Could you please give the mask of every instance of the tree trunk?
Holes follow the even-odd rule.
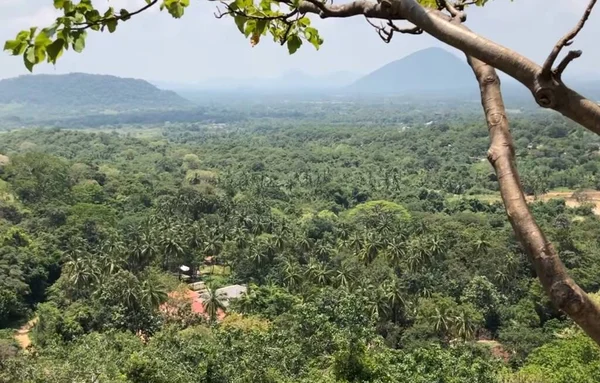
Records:
[[[554,305],[563,311],[579,325],[596,343],[600,346],[600,307],[593,303],[588,296],[569,276],[566,269],[553,246],[536,223],[530,211],[523,193],[515,161],[514,148],[500,88],[500,81],[494,68],[475,58],[467,56],[468,61],[478,81],[481,93],[481,99],[488,126],[491,141],[488,158],[496,172],[502,197],[508,218],[517,237],[535,268],[539,279]]]

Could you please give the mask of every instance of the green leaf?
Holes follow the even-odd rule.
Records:
[[[306,17],[303,17],[299,19],[298,22],[300,26],[305,26],[305,27],[310,25],[310,19]]]
[[[247,21],[244,31],[244,35],[247,37],[248,37],[253,33],[256,28],[256,24],[257,24],[256,20],[252,19]]]
[[[248,19],[244,16],[239,15],[234,17],[235,24],[236,24],[238,28],[241,33],[244,33],[244,26],[247,20]]]
[[[47,37],[52,38],[56,33],[58,27],[57,23],[55,23],[51,26],[46,28],[45,27],[42,31]]]
[[[27,69],[31,72],[33,71],[33,68],[35,64],[35,51],[33,46],[29,46],[23,56],[24,58],[24,63]]]
[[[298,37],[299,36],[295,34],[290,36],[289,35],[287,42],[287,47],[290,54],[293,54],[299,49],[302,44],[302,40]]]
[[[116,29],[118,24],[118,20],[115,18],[111,18],[107,20],[106,20],[105,24],[107,27],[110,33],[113,33]]]
[[[46,57],[46,50],[45,46],[39,46],[41,47],[37,47],[34,49],[35,55],[35,63],[37,64],[44,61]]]
[[[236,0],[235,2],[240,9],[244,9],[253,5],[253,0]]]
[[[16,39],[20,41],[24,41],[29,40],[30,36],[30,32],[25,30],[18,33]]]
[[[78,31],[73,33],[74,40],[72,44],[73,48],[76,52],[80,53],[84,50],[85,46],[85,40],[87,35],[86,31]]]
[[[318,50],[322,44],[324,42],[323,41],[320,37],[318,31],[314,28],[310,27],[306,27],[304,31],[304,35],[307,41],[308,41]]]
[[[126,21],[130,19],[130,13],[125,9],[121,9],[120,11],[120,15],[123,21]]]
[[[65,0],[54,0],[54,7],[57,9],[61,9],[65,6],[64,5]]]
[[[271,11],[272,1],[270,0],[261,0],[260,2],[260,6],[261,10],[266,11]]]
[[[46,33],[42,32],[43,33],[40,33],[36,36],[34,44],[37,47],[44,47],[50,44],[52,41],[48,36]]]
[[[64,50],[65,41],[63,39],[59,38],[49,45],[48,45],[46,49],[48,58],[48,61],[53,64],[56,64],[57,59],[61,57]]]
[[[184,12],[184,8],[180,2],[175,2],[177,3],[172,3],[168,8],[168,12],[175,18],[180,18],[183,16]]]
[[[4,47],[3,49],[7,51],[13,51],[19,47],[22,43],[21,41],[17,40],[7,40],[4,45]]]
[[[265,33],[268,22],[267,20],[257,20],[256,22],[256,26],[254,32],[254,34],[260,35]]]

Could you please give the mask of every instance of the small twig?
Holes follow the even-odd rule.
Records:
[[[570,63],[581,56],[583,52],[580,50],[572,50],[567,54],[559,64],[553,71],[553,73],[558,80],[562,79],[562,75],[565,70]]]
[[[563,48],[572,44],[574,39],[583,28],[591,13],[597,1],[598,0],[591,0],[586,9],[583,15],[574,29],[560,39],[554,47],[552,51],[547,58],[542,68],[542,76],[548,78],[552,75],[552,68],[555,62]]]
[[[364,17],[372,27],[374,27],[380,37],[385,43],[389,43],[392,39],[395,32],[406,34],[418,35],[423,33],[423,30],[421,28],[414,26],[413,27],[401,28],[395,25],[392,20],[388,20],[387,25],[377,25],[372,22],[368,17]]]
[[[423,33],[423,31],[420,27],[414,26],[415,27],[400,28],[395,25],[391,20],[388,20],[388,25],[393,31],[404,34],[408,34],[419,35]]]

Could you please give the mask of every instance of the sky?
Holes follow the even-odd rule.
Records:
[[[35,68],[35,73],[55,73],[84,72],[141,78],[153,81],[180,83],[196,83],[218,78],[268,78],[299,70],[312,75],[322,75],[343,71],[366,74],[392,61],[424,48],[445,46],[429,36],[398,35],[388,44],[382,42],[370,25],[362,18],[320,20],[312,16],[314,26],[318,28],[325,42],[319,51],[306,44],[295,55],[289,55],[286,49],[266,38],[257,47],[251,47],[230,18],[218,20],[213,15],[217,3],[204,0],[191,0],[191,4],[181,20],[172,19],[167,13],[156,10],[138,15],[120,26],[114,34],[90,32],[84,53],[67,52],[55,66],[44,64]],[[589,0],[493,0],[486,7],[469,9],[467,25],[476,32],[523,54],[541,64],[556,41],[576,24]],[[42,26],[49,25],[55,16],[52,0],[0,0],[0,38],[2,42],[15,36],[18,31],[35,25]],[[597,39],[600,34],[600,5],[570,49],[582,49],[585,55],[570,66],[570,74],[600,76],[600,51]],[[0,78],[8,78],[27,73],[21,59],[0,51]],[[144,0],[92,0],[98,8],[111,5],[118,9],[125,7],[132,10],[145,4]]]

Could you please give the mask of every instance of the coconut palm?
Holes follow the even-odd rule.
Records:
[[[306,273],[307,277],[315,283],[322,286],[326,285],[329,282],[331,270],[328,269],[326,264],[319,261],[314,258],[311,258],[308,264],[306,269]]]
[[[393,237],[387,244],[385,251],[385,254],[389,264],[393,267],[400,264],[400,263],[406,256],[406,244],[398,239]]]
[[[293,290],[298,287],[301,283],[303,278],[302,277],[301,269],[297,263],[289,259],[285,259],[282,264],[283,280],[284,284],[288,289]]]
[[[335,276],[333,278],[336,285],[338,287],[349,289],[355,279],[355,269],[353,265],[348,262],[349,261],[343,260],[335,272]]]
[[[75,289],[74,295],[81,295],[83,291],[93,284],[98,278],[98,274],[95,266],[89,258],[90,257],[78,257],[76,258],[70,258],[65,264],[63,268],[64,275],[66,278],[71,288]]]
[[[226,308],[224,301],[225,301],[225,295],[217,292],[216,286],[208,285],[206,291],[204,295],[203,305],[205,313],[208,315],[209,319],[212,323],[216,322],[220,310],[224,312]]]
[[[148,279],[143,281],[141,289],[141,293],[142,301],[149,306],[155,309],[159,307],[163,303],[167,300],[168,296],[167,292],[164,286],[156,281]]]
[[[358,254],[359,259],[366,265],[371,264],[377,257],[383,245],[379,238],[373,233],[369,232],[363,237],[362,242],[361,248]]]

